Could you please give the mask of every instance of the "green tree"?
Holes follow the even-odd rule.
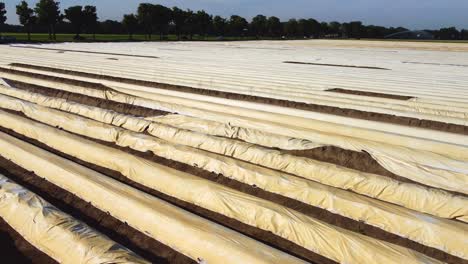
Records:
[[[224,36],[226,32],[227,22],[227,20],[226,19],[221,17],[222,16],[215,16],[213,20],[213,32],[218,36]]]
[[[267,22],[267,26],[268,32],[271,36],[276,37],[280,36],[282,33],[282,26],[280,21],[279,18],[275,17],[276,16],[272,16],[268,18]]]
[[[297,20],[295,19],[289,19],[284,26],[284,31],[286,35],[290,37],[294,37],[298,35],[298,29],[299,29]]]
[[[186,11],[186,17],[185,22],[183,27],[183,31],[184,31],[186,35],[188,35],[190,40],[192,40],[194,35],[196,31],[196,18],[195,13],[191,10],[190,9]]]
[[[232,15],[228,23],[231,34],[235,36],[242,36],[242,38],[245,34],[244,32],[248,27],[248,23],[246,19],[237,15]]]
[[[332,22],[330,22],[329,25],[330,33],[333,34],[340,35],[341,33],[341,23],[334,21]]]
[[[340,30],[342,35],[342,37],[347,38],[349,38],[351,34],[351,28],[349,23],[342,23],[341,26]]]
[[[251,22],[251,26],[253,33],[257,36],[264,36],[268,31],[268,21],[265,15],[258,15],[254,17]]]
[[[311,29],[311,36],[315,38],[319,38],[320,36],[321,28],[321,24],[316,20],[312,18],[311,17],[308,21],[310,25]]]
[[[52,40],[52,39],[56,40],[56,36],[55,29],[57,24],[62,20],[62,15],[61,17],[59,2],[52,0],[40,0],[36,5],[35,9],[38,19],[39,23],[43,24],[48,26],[49,39]]]
[[[110,20],[104,20],[106,21],[99,22],[99,33],[104,34],[120,34],[127,33],[122,23],[118,21]]]
[[[204,39],[210,28],[212,26],[213,20],[212,16],[207,13],[203,10],[199,11],[195,14],[195,19],[196,23],[197,33]]]
[[[439,39],[444,40],[455,40],[459,39],[460,32],[454,27],[451,27],[447,28],[441,28],[438,33],[437,35]]]
[[[181,35],[183,31],[184,25],[186,21],[188,14],[187,12],[177,7],[173,7],[172,10],[172,21],[174,25],[175,29],[175,32],[177,36],[177,40],[180,40],[180,35]]]
[[[353,21],[349,23],[349,26],[350,34],[348,37],[359,39],[361,38],[362,22],[360,21]]]
[[[65,18],[71,23],[74,29],[75,33],[75,39],[79,39],[79,36],[85,23],[85,19],[82,6],[72,6],[64,10],[65,14]]]
[[[84,25],[83,25],[87,32],[87,33],[91,33],[93,34],[93,38],[95,41],[95,34],[98,23],[97,8],[94,6],[86,5],[83,10],[84,20]]]
[[[311,37],[313,36],[314,26],[315,26],[313,20],[309,19],[300,19],[298,22],[298,34],[301,36],[307,37]]]
[[[468,30],[464,29],[462,31],[461,29],[460,36],[461,34],[461,39],[466,40],[468,40]]]
[[[140,4],[137,10],[137,18],[140,24],[145,32],[145,38],[146,36],[150,39],[151,39],[153,31],[153,27],[152,6],[154,5],[146,3],[141,3],[143,4]]]
[[[171,10],[168,8],[164,6],[160,5],[152,5],[151,10],[152,24],[155,31],[159,33],[160,37],[160,40],[162,40],[165,33],[167,29],[169,23],[171,19]]]
[[[29,4],[25,1],[21,1],[21,3],[16,6],[16,14],[18,15],[20,23],[23,25],[27,32],[28,40],[29,42],[31,39],[31,33],[32,27],[36,22],[36,18],[34,15],[34,10],[27,5]]]
[[[5,23],[7,18],[6,16],[7,10],[6,12],[5,4],[2,2],[0,2],[0,37],[1,35],[1,28]]]
[[[127,31],[129,35],[129,39],[131,40],[133,39],[133,35],[138,28],[138,26],[139,26],[137,17],[133,14],[126,14],[128,15],[124,15],[122,22],[123,25]]]

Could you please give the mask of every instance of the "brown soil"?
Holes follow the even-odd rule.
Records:
[[[0,156],[0,172],[17,183],[37,194],[61,210],[84,222],[96,230],[108,236],[113,240],[130,249],[134,252],[153,263],[195,263],[194,261],[142,233],[102,211],[67,191],[51,183],[5,159]]]
[[[368,173],[371,173],[391,178],[401,182],[416,184],[422,186],[433,189],[437,189],[437,188],[418,182],[409,179],[395,174],[389,171],[382,166],[366,152],[359,152],[348,150],[333,146],[327,146],[306,150],[281,150],[282,152],[297,156],[303,157],[325,162],[352,169]],[[468,197],[466,194],[447,190],[442,190],[457,195]]]
[[[148,152],[144,153],[127,148],[123,148],[111,143],[92,139],[81,136],[82,137],[100,144],[124,151],[133,155],[141,157],[163,165],[207,179],[235,189],[293,209],[336,226],[379,239],[391,242],[423,253],[434,258],[450,263],[461,263],[459,258],[450,255],[442,251],[424,246],[415,242],[384,231],[380,229],[327,211],[286,197],[268,192],[259,188],[242,183],[192,166],[163,158]],[[20,137],[24,140],[55,153],[64,156],[74,161],[110,176],[146,192],[154,195],[213,221],[224,225],[259,240],[292,254],[317,263],[330,263],[330,261],[271,233],[244,224],[234,219],[229,218],[222,215],[182,201],[158,192],[129,180],[124,176],[119,173],[90,164],[73,158],[50,148],[39,142],[15,134],[15,136]]]
[[[58,263],[53,259],[33,246],[18,233],[10,226],[0,217],[0,251],[2,255],[1,257],[2,263],[27,264],[53,264]]]
[[[12,63],[11,66],[48,71],[58,73],[105,80],[131,84],[162,89],[198,94],[230,99],[267,104],[322,113],[354,118],[395,124],[413,127],[417,127],[459,134],[468,135],[468,126],[459,125],[427,120],[385,114],[342,108],[312,104],[262,97],[226,92],[175,85],[140,80],[111,76],[88,73],[27,64],[17,63]],[[34,74],[36,78],[49,78],[45,75]],[[7,70],[18,75],[22,71],[14,70]],[[33,76],[26,72],[21,74]],[[0,72],[5,70],[5,68],[0,68]]]
[[[349,65],[333,64],[314,63],[306,62],[289,61],[285,61],[282,63],[293,64],[310,65],[319,66],[334,67],[353,68],[367,69],[384,70],[390,70],[392,69],[378,67],[366,66]]]
[[[159,57],[155,56],[138,55],[126,54],[116,53],[96,52],[91,51],[75,50],[62,49],[48,48],[39,47],[25,46],[13,46],[11,47],[20,48],[33,49],[46,50],[59,51],[59,53],[71,52],[76,53],[96,54],[105,55],[109,55],[122,56],[138,58],[144,58],[159,59]]]
[[[51,97],[60,98],[85,105],[91,106],[114,111],[119,113],[142,117],[159,116],[169,114],[166,112],[149,108],[133,105],[121,103],[116,102],[88,96],[76,93],[73,93],[64,91],[31,84],[27,83],[4,79],[8,83],[14,87],[20,89],[26,90],[30,92],[37,93],[47,96]]]
[[[331,92],[347,94],[357,95],[373,97],[400,100],[409,100],[415,97],[397,95],[391,94],[378,93],[354,90],[350,90],[338,88],[334,88],[336,89],[330,89],[325,91]]]

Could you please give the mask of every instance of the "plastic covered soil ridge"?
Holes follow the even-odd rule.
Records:
[[[42,143],[0,126],[0,131],[4,132],[10,135],[48,151],[108,176],[142,191],[148,193],[161,199],[218,224],[228,227],[254,239],[281,250],[289,254],[306,260],[312,263],[322,263],[326,264],[335,262],[316,254],[270,232],[251,226],[247,225],[236,220],[208,210],[193,204],[182,201],[135,182],[118,172],[78,159],[49,147]],[[241,186],[246,189],[251,189],[256,192],[261,190],[226,178],[188,165],[158,157],[148,153],[143,153],[120,147],[109,143],[86,138],[93,141],[97,144],[101,144],[122,150],[133,155],[137,155],[146,159],[210,180],[223,184],[228,183],[228,187],[238,186],[236,189],[241,189]],[[146,259],[145,255],[141,254],[137,251],[133,251]],[[13,111],[7,111],[11,113],[17,113]],[[275,195],[269,194],[270,198]]]
[[[330,163],[364,172],[371,173],[392,178],[402,182],[411,183],[429,187],[421,183],[413,181],[407,178],[399,176],[389,171],[383,167],[367,153],[347,150],[332,146],[326,146],[303,150],[286,150],[276,149],[284,153]],[[144,117],[149,116],[159,116],[169,114],[166,112],[143,107],[110,101],[93,97],[35,85],[16,81],[7,80],[7,82],[13,85],[17,88],[51,97],[59,98],[85,105],[97,107],[114,111],[118,113]],[[449,191],[451,193],[459,195],[466,196],[465,194]]]
[[[81,50],[58,49],[52,48],[37,47],[29,46],[13,46],[11,47],[17,48],[36,49],[45,50],[58,51],[62,53],[65,52],[72,52],[77,53],[94,54],[107,55],[120,56],[131,57],[138,58],[145,58],[156,59],[160,58],[156,56],[138,55],[127,54],[117,53],[97,52]]]
[[[151,153],[144,153],[117,146],[111,143],[96,140],[80,136],[94,142],[115,148],[178,170],[184,171],[203,178],[222,184],[234,189],[280,204],[334,225],[350,230],[416,250],[434,258],[450,263],[458,263],[462,260],[446,253],[432,248],[427,247],[407,239],[392,234],[371,226],[337,215],[331,213],[325,210],[315,207],[278,195],[273,194],[251,186],[184,164],[166,159],[156,156]],[[252,236],[278,248],[310,260],[315,260],[314,254],[304,249],[271,234],[263,234],[266,232],[252,227],[247,226],[237,221],[195,206],[187,203],[178,201],[177,205],[211,220],[225,225],[247,235]],[[83,162],[67,155],[53,150],[34,140],[20,136],[14,132],[8,131],[12,134],[49,151],[59,154],[79,163]],[[84,162],[85,166],[91,167],[96,170],[128,183],[128,179],[119,173],[100,168],[94,165]],[[175,199],[135,183],[130,183],[131,185],[157,196],[161,195],[172,202]],[[312,258],[308,255],[312,254]]]
[[[196,262],[138,231],[88,203],[67,191],[41,178],[32,172],[28,171],[8,160],[0,156],[0,172],[11,179],[39,195],[61,210],[84,222],[113,240],[123,245],[153,263],[196,263]],[[43,262],[33,260],[34,264]]]
[[[76,102],[85,105],[102,108],[103,109],[115,111],[115,112],[140,117],[150,117],[166,115],[171,113],[158,110],[135,105],[126,104],[102,99],[81,94],[64,91],[26,83],[5,79],[4,80],[16,88],[26,90],[34,93],[38,93],[43,95],[57,98],[61,98],[66,100]]]
[[[323,113],[366,120],[377,121],[406,126],[423,128],[464,135],[468,135],[468,126],[452,124],[429,120],[423,120],[415,118],[398,116],[372,112],[328,106],[304,103],[263,97],[204,89],[147,81],[104,75],[41,66],[19,63],[11,63],[10,66],[39,70],[72,75],[118,82],[155,88],[182,92],[243,101],[267,104],[278,106]],[[65,83],[79,85],[84,82],[77,83],[75,80],[53,77],[42,74],[33,73],[0,67],[0,72],[4,72]],[[104,89],[105,86],[99,84],[98,89]]]

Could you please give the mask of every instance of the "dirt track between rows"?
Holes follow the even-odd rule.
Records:
[[[28,264],[32,263],[36,264],[57,264],[57,262],[44,253],[37,249],[33,246],[24,238],[19,234],[11,227],[0,217],[0,246],[2,255],[1,258],[2,263],[23,264]],[[3,168],[4,163],[2,162],[0,156],[0,174],[5,172],[4,166]]]
[[[351,90],[336,88],[332,89],[330,89],[326,91],[347,94],[357,95],[373,97],[400,100],[409,100],[415,97],[397,95],[380,93]]]

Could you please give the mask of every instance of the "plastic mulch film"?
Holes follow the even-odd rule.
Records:
[[[75,137],[65,132],[37,123],[12,116],[17,119],[15,132],[29,136],[35,134],[39,141],[55,145],[52,147],[64,146],[77,152],[76,157],[103,167],[117,171],[134,181],[176,198],[222,214],[247,224],[269,231],[321,255],[339,262],[361,263],[368,259],[379,260],[391,263],[402,258],[418,263],[426,261],[430,263],[434,261],[426,256],[405,248],[381,241],[330,225],[268,201],[251,196],[189,174],[169,168],[106,146],[100,145],[87,140]],[[334,239],[335,243],[330,243],[330,238]],[[1,117],[9,116],[6,114]]]
[[[4,219],[12,228],[34,246],[60,263],[67,263],[72,264],[77,263],[90,264],[113,263],[135,263],[144,264],[149,263],[126,248],[114,242],[104,235],[94,230],[85,224],[66,214],[47,202],[42,198],[0,174],[0,217]]]
[[[23,103],[22,110],[24,114],[54,127],[59,127],[74,133],[115,143],[120,146],[127,147],[143,152],[151,151],[156,155],[218,173],[245,183],[259,187],[271,192],[275,193],[313,205],[341,215],[379,227],[389,232],[417,241],[422,244],[442,250],[458,256],[464,256],[464,247],[459,248],[463,244],[464,238],[460,235],[466,231],[466,225],[456,222],[428,216],[417,212],[358,195],[351,192],[326,186],[287,174],[268,169],[238,160],[196,149],[175,144],[150,136],[129,131],[70,114],[27,103]],[[355,173],[351,170],[341,170],[338,174],[342,177],[347,174],[351,179]],[[433,192],[427,191],[425,195],[428,205],[433,201],[428,201]],[[326,167],[316,171],[326,176]],[[442,208],[457,202],[449,199],[446,206],[437,206]],[[418,193],[413,190],[408,189],[411,194]],[[68,148],[60,148],[61,151],[66,152]],[[421,232],[421,230],[432,230],[432,232]],[[425,204],[423,197],[419,202]],[[78,155],[74,151],[71,155]],[[264,166],[268,167],[267,160]],[[244,153],[249,151],[238,151]],[[159,130],[164,130],[160,126]]]
[[[143,233],[169,246],[177,251],[190,257],[195,260],[200,259],[210,263],[306,263],[298,259],[282,252],[274,249],[245,236],[188,212],[152,196],[70,161],[3,133],[0,133],[0,155],[28,170],[34,171],[37,175],[89,202],[97,208],[128,224]]]

